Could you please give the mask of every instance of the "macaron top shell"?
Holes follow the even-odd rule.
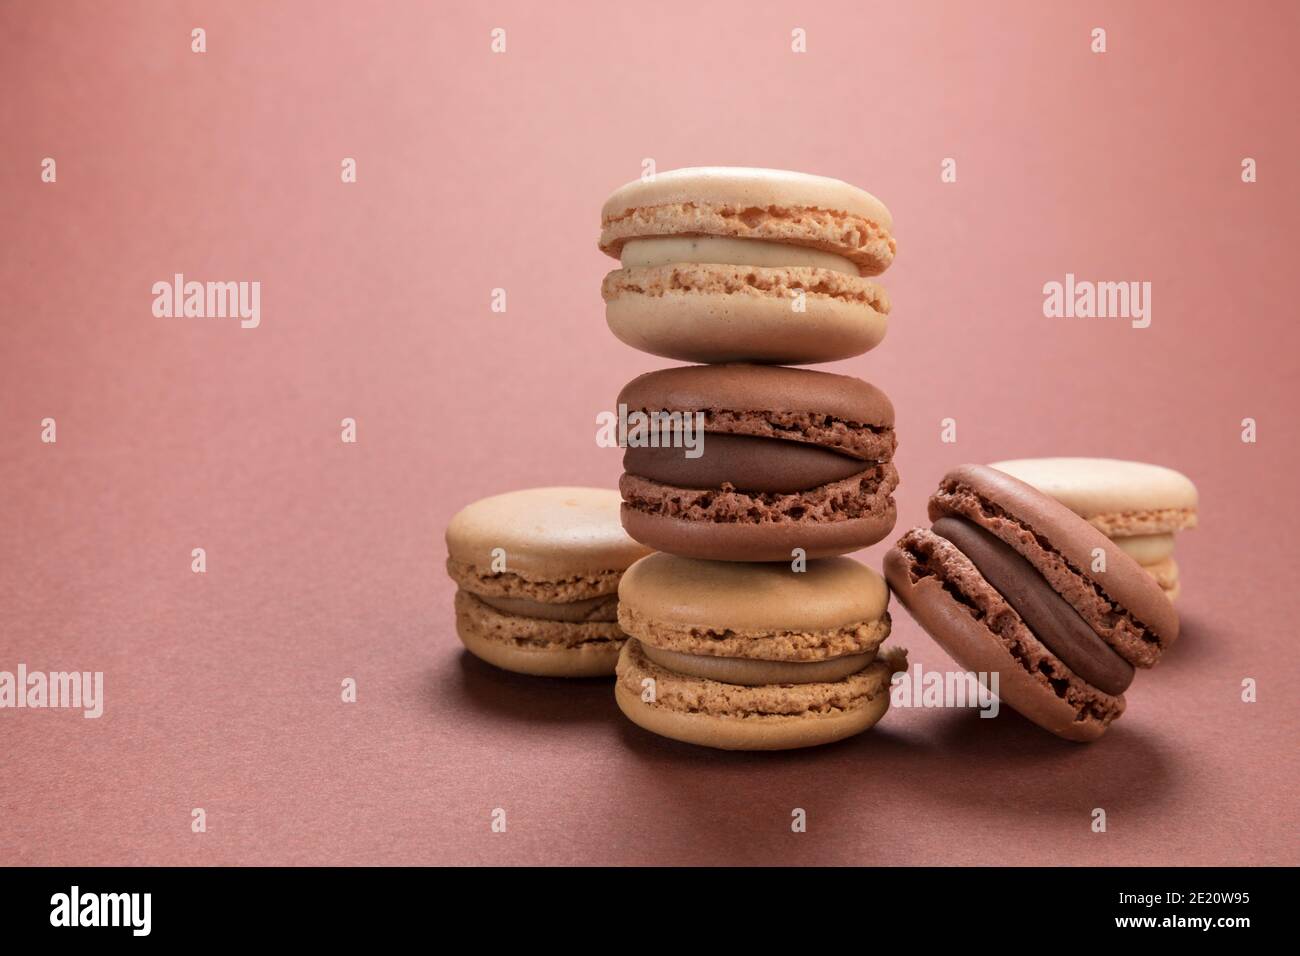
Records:
[[[452,518],[445,534],[449,554],[454,561],[484,567],[492,565],[496,548],[504,549],[505,570],[526,578],[550,580],[569,576],[623,570],[651,551],[625,534],[620,519],[621,496],[613,489],[574,487],[548,487],[516,491],[485,498],[466,506]]]
[[[890,233],[893,221],[886,206],[868,192],[835,179],[795,172],[737,167],[704,167],[666,171],[649,180],[636,180],[616,190],[602,208],[601,250],[618,259],[627,240],[674,236],[716,236],[804,246],[843,256],[865,276],[880,274],[891,264],[897,246]]]
[[[880,575],[861,563],[841,556],[809,562],[803,572],[794,572],[788,563],[737,563],[699,560],[657,553],[638,561],[625,573],[619,587],[619,602],[641,617],[661,624],[691,626],[731,631],[771,632],[785,630],[827,630],[880,619],[888,609],[889,591]]]
[[[1101,458],[1056,457],[1008,460],[992,463],[990,467],[1008,473],[1058,500],[1077,514],[1088,518],[1117,513],[1196,508],[1198,503],[1197,488],[1186,476],[1170,468],[1141,462]]]
[[[822,415],[848,422],[891,429],[894,423],[894,409],[888,397],[878,388],[857,378],[818,371],[777,366],[737,365],[682,366],[646,373],[632,380],[620,392],[617,401],[632,410],[700,410],[717,409]]]
[[[1163,648],[1178,638],[1178,614],[1149,575],[1121,548],[1062,503],[1005,472],[983,465],[964,465],[950,471],[941,482],[939,491],[930,499],[928,510],[932,522],[948,515],[965,516],[953,503],[966,500],[989,520],[983,525],[1035,564],[1040,557],[1026,550],[1023,540],[1005,527],[1010,524],[1028,530],[1039,543],[1060,555],[1071,569],[1153,634]],[[1097,549],[1105,555],[1105,572],[1091,572]]]
[[[807,207],[848,213],[872,220],[887,229],[892,228],[892,218],[886,206],[869,192],[838,179],[793,171],[745,167],[692,167],[666,171],[649,180],[634,180],[616,190],[602,206],[602,221],[607,221],[635,208],[693,202],[705,202],[745,207],[774,205]]]

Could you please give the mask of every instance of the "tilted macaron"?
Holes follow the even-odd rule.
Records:
[[[1198,494],[1195,485],[1185,475],[1166,467],[1139,462],[1104,458],[1054,457],[1000,461],[990,465],[1030,484],[1069,507],[1115,541],[1153,577],[1172,601],[1180,592],[1179,567],[1174,559],[1175,533],[1198,525]]]
[[[616,701],[633,722],[654,733],[685,742],[724,749],[753,750],[787,749],[828,743],[861,732],[876,723],[889,707],[890,674],[905,667],[904,652],[877,653],[889,633],[888,590],[879,575],[847,557],[808,562],[805,570],[796,572],[787,564],[745,564],[703,561],[655,553],[631,566],[620,585],[619,621],[629,637],[617,664]]]
[[[617,400],[627,413],[701,415],[703,423],[702,454],[692,459],[682,447],[636,447],[630,430],[620,487],[623,499],[622,520],[629,534],[649,547],[683,556],[726,561],[790,561],[795,547],[811,558],[848,553],[879,541],[893,529],[896,515],[893,493],[899,478],[892,462],[895,444],[893,407],[883,392],[866,382],[846,376],[777,366],[722,365],[679,367],[643,374],[624,387]]]
[[[600,249],[621,261],[621,268],[608,274],[602,286],[608,325],[621,341],[651,354],[695,362],[755,362],[805,364],[853,357],[874,347],[884,338],[890,303],[882,287],[865,277],[882,273],[894,258],[893,222],[886,207],[871,194],[838,180],[800,173],[750,168],[710,167],[672,170],[622,186],[603,205]]]
[[[965,465],[947,473],[929,504],[932,529],[912,528],[885,556],[885,572],[891,588],[910,613],[961,666],[976,673],[998,673],[1000,699],[1027,718],[1059,736],[1078,741],[1096,740],[1125,709],[1124,695],[1136,668],[1151,667],[1178,635],[1178,617],[1160,589],[1136,562],[1101,532],[1060,503],[1006,473],[981,465]]]
[[[482,499],[457,512],[446,530],[447,570],[458,586],[455,601],[457,631],[466,648],[481,659],[504,669],[532,675],[577,677],[611,675],[625,636],[617,623],[617,590],[624,571],[649,550],[626,536],[619,522],[619,495],[610,489],[552,487],[517,491]]]

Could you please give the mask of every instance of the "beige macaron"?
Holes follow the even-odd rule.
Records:
[[[447,571],[458,587],[455,599],[457,633],[466,648],[480,658],[505,670],[534,675],[568,677],[611,675],[626,636],[617,624],[617,590],[624,570],[650,550],[626,536],[619,519],[620,495],[612,489],[551,487],[517,491],[486,498],[468,505],[454,516],[446,530]]]
[[[848,358],[874,348],[884,337],[891,304],[883,288],[866,277],[882,273],[892,261],[895,249],[890,211],[870,193],[836,179],[786,171],[732,167],[705,167],[674,170],[622,186],[603,205],[600,249],[621,261],[621,268],[608,274],[602,288],[609,328],[625,343],[651,354],[690,361],[804,364]]]
[[[1174,559],[1175,533],[1198,525],[1198,492],[1191,480],[1181,473],[1167,467],[1141,462],[1104,458],[1055,457],[994,462],[990,467],[1008,473],[1061,502],[1108,536],[1148,572],[1172,601],[1180,592],[1179,566]]]
[[[652,733],[689,743],[729,750],[789,749],[829,743],[867,730],[888,710],[891,673],[906,666],[903,652],[878,653],[889,632],[888,590],[879,574],[843,556],[810,562],[799,572],[787,564],[727,563],[653,554],[631,566],[620,585],[619,621],[629,638],[617,664],[616,701],[630,720]]]

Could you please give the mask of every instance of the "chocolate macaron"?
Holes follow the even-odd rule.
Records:
[[[867,383],[847,376],[778,366],[711,365],[671,368],[641,375],[624,387],[617,400],[629,423],[621,487],[623,525],[632,537],[654,549],[694,558],[740,562],[789,561],[797,547],[809,558],[844,554],[878,542],[892,530],[896,516],[893,494],[899,478],[892,461],[896,444],[893,407],[882,391]],[[703,437],[697,449],[671,436]],[[636,428],[633,422],[660,422],[659,428]]]
[[[458,586],[455,601],[457,632],[468,651],[503,669],[533,675],[572,677],[611,675],[625,637],[617,622],[617,590],[624,571],[649,550],[625,535],[619,521],[619,495],[610,489],[554,487],[516,491],[476,501],[455,514],[446,531],[447,571]]]
[[[688,743],[733,750],[786,749],[824,744],[856,734],[875,724],[888,708],[891,673],[905,668],[904,652],[878,653],[889,632],[888,590],[880,576],[863,565],[844,557],[809,562],[805,571],[794,572],[788,564],[749,564],[703,561],[656,553],[635,563],[625,574],[619,590],[619,622],[629,637],[617,664],[616,699],[621,711],[645,730]]]
[[[965,465],[947,473],[929,504],[930,529],[912,528],[885,556],[885,573],[892,590],[913,616],[965,669],[984,674],[998,673],[998,697],[1027,718],[1061,737],[1081,741],[1096,740],[1125,709],[1125,693],[1137,668],[1151,667],[1178,635],[1178,617],[1154,581],[1114,542],[1059,502],[1006,473],[981,465]]]
[[[893,259],[895,248],[890,211],[870,193],[836,179],[780,170],[712,167],[673,170],[620,187],[603,206],[600,249],[621,261],[621,268],[607,274],[602,287],[608,325],[615,335],[630,346],[652,354],[693,362],[758,362],[802,364],[843,359],[869,351],[884,338],[890,303],[883,287],[867,278],[883,272]]]

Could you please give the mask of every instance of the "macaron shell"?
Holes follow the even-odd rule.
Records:
[[[460,590],[455,599],[457,634],[468,651],[488,663],[508,671],[537,676],[564,677],[611,676],[626,637],[615,622],[574,623],[550,621],[504,614],[484,604],[466,592]]]
[[[1093,716],[1080,717],[1078,710],[1029,673],[1002,643],[998,636],[952,596],[933,574],[913,581],[909,560],[896,546],[886,553],[884,564],[886,577],[893,592],[913,617],[963,669],[978,674],[998,673],[998,697],[1002,702],[1045,730],[1069,740],[1084,742],[1095,740],[1104,734],[1108,724]]]
[[[621,518],[630,536],[651,548],[686,557],[722,561],[757,562],[790,562],[796,549],[802,549],[806,558],[813,559],[847,554],[883,540],[893,529],[896,522],[896,506],[891,496],[878,513],[858,518],[820,522],[753,523],[696,521],[640,511],[624,504]]]
[[[616,702],[623,714],[643,729],[659,736],[695,745],[734,751],[764,751],[798,749],[832,743],[865,732],[882,718],[889,708],[889,694],[885,693],[856,708],[825,715],[786,717],[741,718],[688,713],[646,706],[637,695],[619,683],[615,688]]]
[[[882,429],[893,429],[894,408],[887,396],[878,388],[857,378],[813,370],[763,365],[728,364],[683,366],[645,373],[629,382],[620,392],[617,401],[632,410],[698,410],[721,409],[791,415],[811,413]]]
[[[892,621],[888,612],[878,618],[852,622],[835,627],[815,628],[804,625],[768,630],[737,630],[723,626],[687,625],[643,615],[632,605],[619,604],[618,623],[628,636],[637,638],[645,648],[677,652],[699,658],[708,656],[737,660],[793,663],[798,665],[875,653],[891,633]]]
[[[1195,485],[1184,474],[1159,465],[1119,459],[1058,457],[1008,460],[994,463],[990,466],[1014,476],[1049,495],[1110,536],[1124,536],[1167,533],[1196,526],[1198,495]]]
[[[636,724],[656,734],[689,743],[729,750],[779,750],[827,744],[861,732],[876,723],[888,708],[890,673],[905,666],[905,656],[899,650],[842,681],[816,684],[743,686],[726,684],[667,671],[647,659],[635,639],[628,640],[617,663],[616,700],[623,713]],[[655,688],[655,700],[649,703],[641,698],[647,685]]]
[[[536,580],[555,580],[585,574],[623,570],[649,551],[625,534],[619,521],[620,495],[614,490],[601,488],[551,487],[516,491],[485,498],[466,506],[452,518],[445,534],[449,555],[456,562],[481,570],[493,566],[495,548],[505,550],[505,572]]]
[[[638,561],[625,574],[619,588],[619,600],[626,606],[650,621],[741,632],[829,629],[882,618],[888,609],[889,591],[882,577],[864,564],[842,556],[807,563],[806,570],[794,572],[789,564],[746,564],[697,560],[658,552]]]
[[[1139,667],[1151,666],[1178,635],[1178,616],[1151,577],[1117,545],[1066,506],[1007,473],[982,465],[963,465],[947,473],[928,505],[932,521],[946,514],[961,515],[988,529],[1022,554],[1128,661]],[[1105,572],[1091,572],[1095,550],[1105,555]],[[1131,632],[1142,626],[1154,644]],[[1130,617],[1115,615],[1117,607]]]
[[[871,219],[887,229],[892,227],[892,217],[883,203],[866,191],[838,179],[793,171],[747,167],[687,167],[658,173],[652,178],[631,181],[615,191],[602,206],[602,220],[608,220],[635,208],[695,202],[703,202],[744,207],[769,205],[786,206],[803,206],[839,211]]]
[[[887,313],[878,310],[876,303],[808,293],[801,313],[792,310],[793,299],[779,293],[743,293],[685,291],[654,295],[624,292],[606,301],[606,322],[615,336],[629,346],[652,355],[694,362],[721,363],[749,362],[798,365],[846,359],[872,350],[884,339],[888,324]]]

